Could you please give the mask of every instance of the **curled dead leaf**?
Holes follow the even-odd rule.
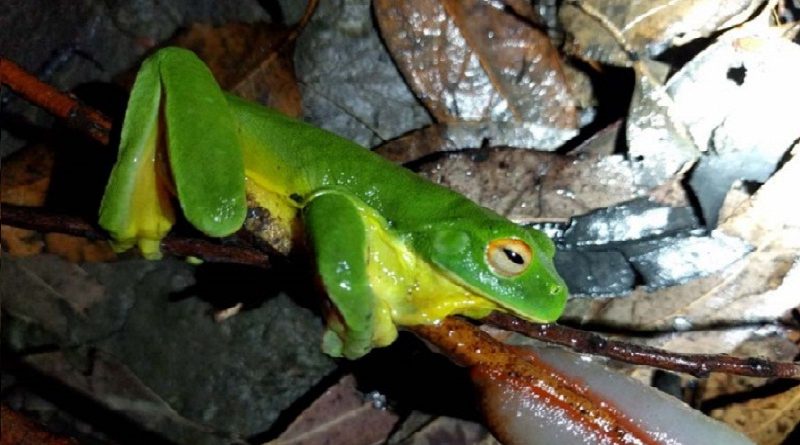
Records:
[[[713,0],[687,0],[667,2],[632,2],[625,0],[583,0],[579,3],[596,11],[621,33],[631,48],[641,55],[652,58],[673,46],[679,46],[694,39],[708,36],[716,31],[742,23],[762,4],[763,0],[736,0],[720,2]],[[630,56],[623,51],[615,37],[609,33],[607,27],[588,14],[573,2],[565,2],[558,14],[568,36],[567,51],[587,59],[625,66],[633,64]]]

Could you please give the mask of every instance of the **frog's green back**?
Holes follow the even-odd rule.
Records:
[[[409,232],[435,222],[435,216],[445,215],[449,218],[469,218],[481,214],[480,218],[503,219],[448,189],[420,179],[416,174],[392,163],[348,140],[326,131],[288,117],[276,111],[256,105],[233,96],[227,96],[243,125],[245,145],[252,148],[245,156],[250,158],[246,164],[266,169],[263,176],[287,185],[290,193],[296,193],[303,197],[322,188],[341,189],[353,194],[383,215],[396,231]]]

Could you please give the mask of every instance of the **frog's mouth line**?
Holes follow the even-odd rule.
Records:
[[[429,263],[440,275],[455,285],[464,289],[475,297],[483,300],[487,302],[487,306],[491,306],[493,310],[509,313],[525,320],[536,323],[549,323],[550,321],[525,314],[490,297],[478,289],[463,280],[457,275],[437,265]]]

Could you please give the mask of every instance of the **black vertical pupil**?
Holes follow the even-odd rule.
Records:
[[[523,265],[524,263],[524,259],[519,253],[507,248],[503,248],[503,251],[509,260],[514,263],[519,265]]]

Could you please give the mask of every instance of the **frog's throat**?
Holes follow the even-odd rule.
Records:
[[[397,335],[397,326],[407,326],[435,323],[450,315],[460,314],[472,318],[482,318],[500,307],[485,297],[461,284],[446,272],[426,261],[410,248],[407,242],[387,228],[385,221],[371,209],[365,208],[362,212],[367,233],[367,270],[370,284],[375,300],[373,344],[378,347],[391,343]]]

